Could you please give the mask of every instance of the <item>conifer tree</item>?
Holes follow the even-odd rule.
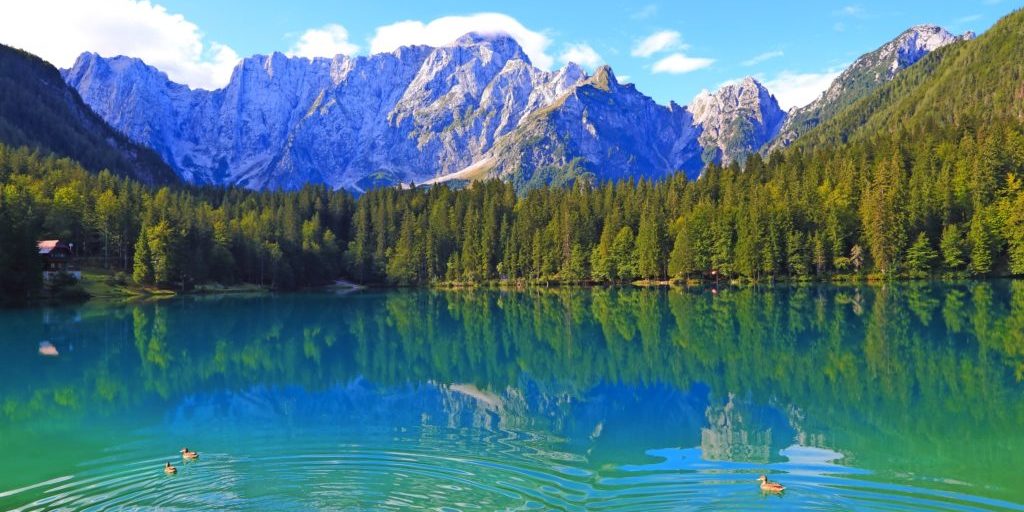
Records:
[[[945,267],[950,270],[958,270],[965,264],[965,254],[963,237],[959,228],[956,224],[948,224],[943,228],[940,244],[941,253]]]
[[[152,258],[149,247],[149,236],[145,227],[143,227],[136,243],[134,252],[133,279],[137,284],[153,284],[153,277]]]
[[[906,259],[906,265],[908,274],[912,277],[924,277],[931,272],[935,261],[938,257],[938,253],[933,249],[927,236],[924,232],[920,232],[914,244],[908,249]]]

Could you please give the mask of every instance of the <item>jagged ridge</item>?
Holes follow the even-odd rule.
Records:
[[[901,71],[913,65],[930,52],[956,42],[973,39],[975,35],[971,32],[956,36],[941,27],[933,25],[916,25],[875,50],[859,57],[835,79],[821,96],[809,105],[792,110],[776,138],[765,148],[765,152],[788,146],[809,130],[827,121],[844,109],[891,80]]]

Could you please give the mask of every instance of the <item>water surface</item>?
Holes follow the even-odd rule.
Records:
[[[735,510],[799,508],[829,510],[1024,510],[1024,282],[981,283],[679,291],[622,289],[446,292],[410,291],[181,298],[153,303],[0,310],[0,510],[99,509],[110,507],[271,510],[348,509]],[[782,497],[762,495],[754,479],[763,472],[789,487]],[[198,463],[182,464],[176,451],[184,445],[202,452]],[[178,476],[162,475],[165,460],[179,465]]]

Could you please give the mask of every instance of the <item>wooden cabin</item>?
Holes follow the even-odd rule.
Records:
[[[43,240],[37,242],[38,253],[43,262],[43,275],[44,281],[49,281],[58,274],[63,273],[69,274],[76,279],[81,279],[81,273],[73,266],[73,259],[72,246],[69,244],[60,240]]]

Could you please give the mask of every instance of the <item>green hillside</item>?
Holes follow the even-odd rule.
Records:
[[[806,134],[794,144],[799,147],[820,148],[888,134],[913,137],[939,135],[957,139],[962,133],[978,131],[997,124],[1024,122],[1024,11],[1019,10],[1005,17],[977,39],[953,44],[933,52],[870,95],[854,103],[827,122]]]
[[[92,171],[107,169],[119,175],[131,177],[148,184],[165,184],[177,181],[176,175],[152,150],[133,143],[108,125],[85,104],[74,90],[66,85],[58,70],[35,55],[0,44],[0,143],[13,147],[25,146],[56,155],[70,157]]]

